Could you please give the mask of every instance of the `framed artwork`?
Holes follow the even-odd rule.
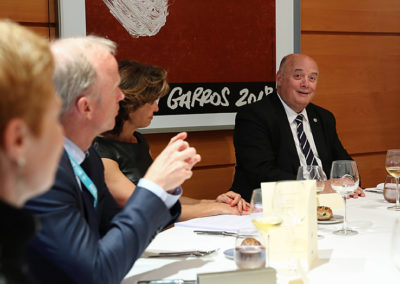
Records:
[[[158,102],[160,111],[155,115],[151,125],[144,132],[161,132],[190,130],[230,129],[234,127],[234,120],[237,110],[246,105],[261,100],[275,90],[275,81],[276,65],[284,55],[295,52],[299,45],[299,16],[300,12],[299,1],[279,0],[193,0],[189,1],[179,0],[169,0],[165,24],[152,36],[132,36],[127,28],[122,25],[122,21],[105,4],[113,0],[59,0],[60,32],[61,37],[93,34],[106,37],[118,43],[117,60],[133,60],[145,64],[161,66],[168,71],[168,81],[170,85],[170,92]],[[120,3],[128,0],[114,0]]]

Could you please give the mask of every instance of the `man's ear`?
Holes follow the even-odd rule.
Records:
[[[89,97],[83,96],[79,98],[78,99],[76,102],[76,106],[78,110],[78,112],[87,118],[89,118],[90,119],[92,115],[92,108],[91,103],[88,98]]]
[[[27,125],[22,119],[18,118],[13,118],[6,126],[3,135],[3,139],[2,143],[4,150],[6,156],[11,160],[16,162],[20,159],[24,157],[25,154],[26,144],[29,143],[28,138],[30,131]]]
[[[276,75],[276,82],[278,86],[280,86],[282,73],[281,72],[280,70],[279,70]]]

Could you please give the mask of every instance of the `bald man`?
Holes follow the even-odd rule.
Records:
[[[292,54],[283,58],[276,76],[277,86],[277,93],[270,95],[263,100],[244,108],[237,113],[234,134],[234,142],[236,158],[235,176],[231,190],[240,193],[245,200],[250,201],[252,190],[260,187],[260,182],[266,182],[284,180],[294,180],[300,165],[320,165],[329,179],[332,160],[348,160],[352,159],[342,145],[336,131],[336,122],[333,114],[327,110],[311,103],[316,91],[319,73],[318,65],[311,57],[301,54]],[[302,136],[298,137],[297,130],[300,124],[303,131],[307,138],[307,143]],[[356,194],[364,195],[360,188]]]

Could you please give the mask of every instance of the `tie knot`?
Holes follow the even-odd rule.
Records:
[[[296,123],[299,124],[303,122],[303,115],[299,114],[295,119]]]

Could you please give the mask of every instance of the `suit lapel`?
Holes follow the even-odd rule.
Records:
[[[283,149],[288,149],[287,157],[284,157],[284,163],[290,162],[292,168],[294,173],[297,174],[297,170],[300,164],[300,162],[296,148],[293,136],[288,120],[285,110],[277,94],[276,93],[273,101],[276,106],[275,109],[277,114],[281,136],[280,142]]]
[[[77,193],[79,200],[79,208],[81,212],[85,218],[88,224],[92,231],[98,234],[98,223],[95,210],[94,211],[93,203],[90,199],[90,195],[84,185],[82,183],[82,191],[79,185],[70,160],[69,159],[68,154],[64,150],[63,160],[66,167],[71,171],[75,185],[75,189]],[[90,173],[86,173],[89,175],[90,177]]]
[[[314,109],[311,104],[309,104],[306,109],[312,133],[316,148],[317,148],[318,155],[324,165],[324,161],[326,161],[327,157],[327,148],[324,137],[323,132],[321,119],[320,118]]]

